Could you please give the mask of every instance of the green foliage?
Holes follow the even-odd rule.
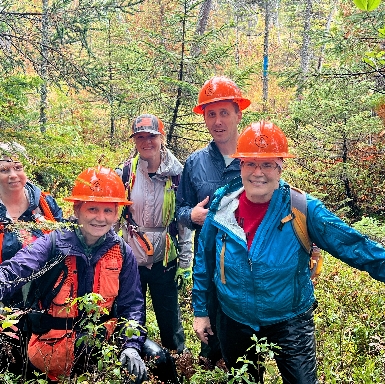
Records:
[[[385,381],[385,372],[383,368],[385,360],[385,347],[382,341],[385,335],[385,330],[383,322],[383,312],[385,288],[383,283],[374,280],[366,273],[355,270],[328,255],[325,259],[323,271],[316,289],[316,294],[319,304],[315,312],[318,370],[321,383],[353,382],[358,383],[379,383]]]
[[[372,11],[379,7],[381,0],[353,0],[355,5],[360,9],[366,11]]]
[[[114,169],[122,160],[122,154],[113,150],[108,147],[104,147],[91,143],[93,142],[85,143],[82,138],[79,127],[55,125],[50,125],[44,135],[35,128],[26,128],[21,131],[9,130],[0,131],[0,141],[15,141],[25,146],[27,150],[28,158],[28,162],[24,161],[26,173],[31,181],[40,187],[45,191],[50,192],[55,198],[69,196],[72,189],[75,178],[80,172],[89,167],[101,165],[110,167]]]
[[[29,125],[32,119],[36,116],[36,112],[32,112],[28,109],[29,95],[35,93],[36,89],[40,82],[40,78],[36,77],[19,74],[20,75],[6,76],[2,76],[0,83],[0,128],[3,129],[10,128],[17,129],[21,129]]]
[[[380,222],[378,219],[371,217],[364,217],[360,221],[356,222],[352,225],[355,229],[364,234],[365,234],[374,240],[380,243],[385,246],[385,224]]]
[[[196,366],[194,375],[188,380],[188,384],[207,384],[205,383],[214,384],[221,384],[227,382],[227,378],[228,378],[227,374],[223,370],[218,367],[214,367],[214,369],[212,370],[208,370],[203,368],[199,366]]]
[[[377,187],[383,183],[380,164],[382,157],[381,151],[382,145],[381,141],[376,142],[373,138],[381,129],[381,122],[379,118],[372,116],[372,107],[378,98],[371,93],[372,82],[357,82],[350,78],[339,79],[319,77],[309,82],[308,87],[303,93],[300,99],[292,102],[289,107],[289,115],[279,123],[291,140],[290,146],[297,155],[296,168],[292,183],[310,192],[316,191],[323,194],[325,203],[333,210],[342,212],[340,208],[348,208],[347,216],[358,220],[365,211],[368,215],[376,213],[384,197],[382,193],[378,197],[374,206],[372,197],[373,179],[378,182]]]

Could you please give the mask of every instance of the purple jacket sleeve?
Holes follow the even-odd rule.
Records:
[[[0,266],[0,301],[8,297],[30,280],[31,280],[34,275],[43,268],[50,256],[51,244],[49,236],[47,235],[39,238],[31,244],[17,252],[15,256],[9,260],[3,262]]]

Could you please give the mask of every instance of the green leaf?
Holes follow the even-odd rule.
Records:
[[[380,4],[381,0],[353,0],[355,5],[360,9],[364,11],[372,11],[377,8]]]
[[[4,329],[9,328],[18,323],[18,320],[13,320],[7,319],[1,323],[1,327]]]

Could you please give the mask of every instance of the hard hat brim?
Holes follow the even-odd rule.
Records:
[[[227,96],[228,97],[220,97],[212,99],[208,102],[201,103],[196,106],[193,108],[193,112],[197,113],[198,114],[204,114],[204,108],[206,105],[214,103],[220,101],[226,101],[238,103],[240,110],[243,110],[250,106],[251,102],[249,99],[241,98],[231,98]]]
[[[78,196],[70,196],[63,199],[63,200],[73,202],[79,201],[88,202],[107,202],[116,203],[119,205],[129,205],[133,204],[133,202],[125,199],[122,199],[110,197],[87,196],[86,195],[82,196],[80,196],[82,195]]]
[[[286,152],[276,153],[277,152],[268,153],[242,152],[237,152],[229,156],[229,157],[234,158],[283,158],[295,158],[296,156]]]

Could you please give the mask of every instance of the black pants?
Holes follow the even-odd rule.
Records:
[[[185,348],[185,340],[184,331],[181,322],[177,285],[175,281],[175,277],[177,265],[177,260],[174,260],[164,267],[162,262],[154,263],[151,269],[144,267],[139,267],[143,295],[145,299],[147,288],[149,288],[155,314],[160,332],[162,346],[172,351],[174,350],[181,354]]]
[[[21,375],[21,379],[26,379],[26,376],[28,365],[27,349],[29,337],[28,333],[23,330],[25,320],[23,316],[17,325],[18,329],[16,332],[18,339],[9,336],[4,333],[0,333],[0,373],[6,372],[12,373],[16,376]]]
[[[212,282],[211,286],[208,291],[206,296],[207,298],[207,306],[208,314],[214,335],[209,335],[208,344],[201,342],[201,350],[199,355],[206,358],[214,365],[222,358],[222,354],[218,337],[216,330],[216,319],[218,307],[219,306],[215,284]],[[195,256],[198,249],[198,240],[200,233],[200,229],[197,229],[194,236],[194,250],[193,267],[195,266],[196,258]],[[194,274],[193,277],[194,280]]]
[[[216,325],[218,308],[219,304],[216,291],[214,284],[213,283],[212,289],[207,292],[207,307],[209,315],[211,325],[214,335],[208,335],[208,344],[201,342],[201,347],[200,356],[207,357],[214,366],[222,357],[222,354],[219,340],[217,334]]]
[[[247,349],[256,343],[250,339],[253,334],[259,339],[263,337],[267,337],[267,343],[273,343],[281,348],[275,350],[274,356],[284,384],[317,384],[315,337],[314,333],[315,329],[313,319],[313,310],[316,306],[316,304],[304,313],[291,319],[269,326],[260,327],[260,331],[256,332],[250,327],[235,321],[227,316],[219,309],[217,319],[217,329],[223,355],[227,368],[233,367],[239,368],[244,364],[236,362],[238,358],[244,355],[255,364],[256,368],[249,367],[248,371],[254,378],[256,382],[263,383],[264,367],[259,363],[263,360],[263,356],[256,354],[255,348]]]

